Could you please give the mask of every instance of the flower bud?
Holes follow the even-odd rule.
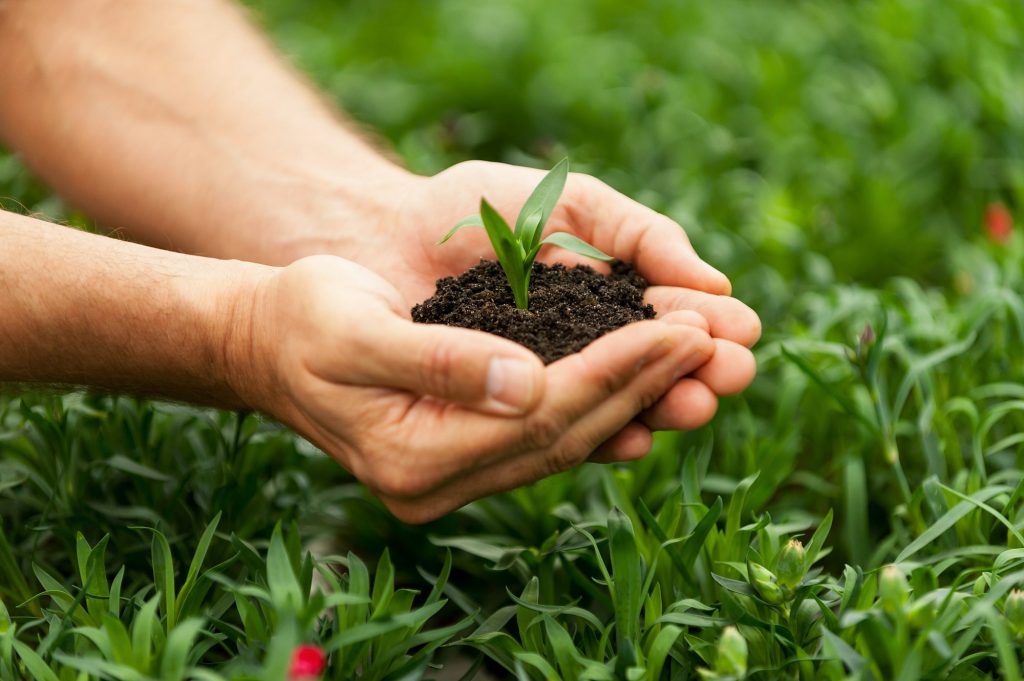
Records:
[[[1018,637],[1024,637],[1024,591],[1014,589],[1006,598],[1003,609],[1003,613],[1011,628]]]
[[[987,206],[984,219],[985,227],[988,237],[992,242],[1000,245],[1004,245],[1008,243],[1013,232],[1013,217],[1005,205],[1001,203],[992,203]]]
[[[745,640],[735,626],[727,626],[723,630],[717,646],[716,667],[716,672],[722,675],[730,675],[741,679],[745,676],[747,669],[748,648]]]
[[[805,568],[806,552],[801,542],[796,539],[790,539],[779,553],[776,571],[778,581],[785,589],[792,591],[800,584],[806,572]]]
[[[974,582],[972,591],[973,595],[980,597],[984,595],[988,589],[988,581],[985,575],[983,574],[978,576]]]
[[[888,565],[882,569],[879,578],[879,589],[881,605],[886,612],[893,614],[901,610],[909,595],[909,586],[906,578],[902,571],[894,565]]]
[[[873,327],[870,323],[866,323],[862,333],[859,338],[859,342],[862,349],[866,349],[871,347],[875,343],[876,337]]]
[[[785,599],[781,589],[777,583],[775,575],[765,567],[757,563],[749,563],[748,568],[750,580],[758,593],[765,601],[772,604],[776,604],[780,603]]]
[[[931,600],[924,599],[920,599],[911,604],[908,614],[908,620],[913,627],[918,628],[925,628],[933,623],[937,613],[937,609]]]
[[[288,676],[289,681],[305,681],[313,679],[319,679],[325,668],[326,658],[324,651],[318,646],[307,644],[301,644],[294,649]]]

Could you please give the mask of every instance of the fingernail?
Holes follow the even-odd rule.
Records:
[[[514,413],[524,413],[532,403],[535,388],[534,383],[534,368],[531,363],[518,359],[501,357],[491,359],[488,370],[486,389],[488,398],[491,402],[506,407]]]

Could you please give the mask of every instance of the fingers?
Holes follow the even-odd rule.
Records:
[[[656,403],[642,414],[639,421],[652,431],[667,430],[692,430],[706,425],[714,416],[718,409],[718,396],[736,394],[748,386],[756,374],[756,363],[752,354],[744,347],[729,341],[715,339],[716,350],[712,358],[689,377],[681,379]]]
[[[352,383],[402,389],[420,395],[428,395],[493,414],[512,415],[527,413],[539,403],[544,391],[544,366],[536,355],[517,343],[483,332],[439,325],[413,323],[396,315],[372,320],[372,333],[359,362],[349,362],[348,379]]]
[[[611,255],[633,263],[641,274],[655,285],[686,287],[714,294],[728,295],[731,291],[731,284],[726,276],[702,260],[696,253],[682,227],[667,217],[615,191],[605,184],[589,176],[573,174],[567,184],[566,197],[574,229],[580,236]]]
[[[642,322],[629,325],[603,337],[580,352],[562,359],[550,366],[547,380],[552,397],[551,409],[569,424],[590,415],[610,400],[618,400],[617,405],[621,406],[621,391],[628,384],[632,385],[647,367],[664,359],[677,362],[672,371],[677,379],[705,364],[714,352],[714,345],[707,333],[695,323],[697,317],[688,313],[667,315],[661,322]],[[651,404],[662,394],[648,396]],[[611,435],[613,431],[596,442],[594,446]]]
[[[652,304],[659,315],[681,310],[690,310],[700,313],[708,322],[711,335],[716,338],[722,338],[751,348],[761,336],[761,323],[757,314],[741,301],[728,296],[714,295],[691,289],[668,286],[652,286],[645,291],[645,302]]]
[[[756,374],[756,362],[751,352],[745,347],[727,340],[716,339],[714,357],[694,372],[693,377],[699,380],[717,395],[732,395],[741,392],[751,383]]]
[[[588,461],[598,463],[609,463],[631,461],[641,458],[649,452],[653,444],[653,437],[650,429],[634,421],[628,424],[620,431],[604,443],[589,457]]]
[[[675,384],[657,403],[642,414],[639,420],[650,430],[692,430],[706,425],[714,416],[718,407],[718,397],[705,383],[694,378],[684,378]]]
[[[665,342],[669,346],[654,360],[649,353],[634,353],[633,360],[644,360],[640,370],[621,362],[616,368],[618,373],[628,372],[631,376],[622,385],[622,380],[592,369],[616,361],[624,349],[617,343],[595,343],[578,354],[550,366],[547,396],[536,412],[541,420],[519,424],[519,437],[530,441],[539,437],[546,445],[504,458],[490,465],[473,470],[415,498],[382,494],[382,499],[394,513],[407,522],[421,522],[435,518],[477,498],[515,488],[582,463],[604,441],[616,436],[624,454],[635,458],[643,455],[651,445],[645,427],[629,423],[636,415],[649,406],[675,382],[680,374],[689,372],[706,361],[715,346],[702,330],[688,325],[673,325],[650,322],[625,327],[635,332],[641,327],[648,327],[642,333],[648,337],[647,347]],[[601,397],[580,407],[573,375],[588,385],[582,392],[600,391]],[[551,417],[553,413],[577,415],[576,423],[563,427],[552,428],[560,419]],[[662,342],[658,327],[668,327]],[[559,363],[560,376],[550,376]]]

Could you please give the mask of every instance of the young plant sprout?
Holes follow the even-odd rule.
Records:
[[[517,218],[514,231],[485,199],[481,198],[480,213],[459,221],[437,244],[443,244],[464,227],[484,227],[498,260],[508,280],[517,308],[528,309],[528,292],[533,263],[541,247],[547,243],[595,259],[607,261],[613,258],[575,236],[564,232],[555,232],[542,239],[544,226],[553,211],[564,188],[568,172],[568,159],[563,159],[554,166],[541,181],[524,204]]]

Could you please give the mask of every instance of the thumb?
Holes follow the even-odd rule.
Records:
[[[544,366],[538,357],[521,345],[485,332],[434,324],[422,324],[398,317],[388,317],[375,324],[369,349],[357,371],[357,381],[369,385],[377,385],[402,389],[422,395],[429,395],[496,414],[515,415],[527,413],[540,402],[544,386]]]

